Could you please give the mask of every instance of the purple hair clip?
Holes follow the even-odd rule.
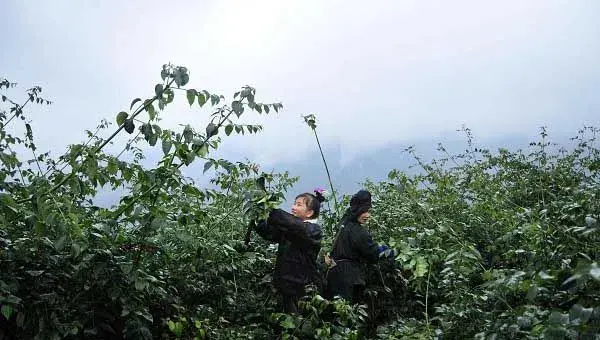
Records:
[[[319,192],[317,193],[323,194],[324,192],[326,190],[320,187],[318,187],[314,189],[314,192]]]

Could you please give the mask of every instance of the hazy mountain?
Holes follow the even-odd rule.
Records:
[[[425,161],[445,156],[436,150],[440,142],[451,155],[467,149],[467,140],[458,133],[452,135],[440,136],[436,138],[417,140],[400,144],[395,144],[373,150],[367,153],[363,153],[352,159],[345,159],[340,147],[325,147],[324,152],[335,188],[339,193],[351,194],[359,190],[366,179],[377,181],[385,180],[392,169],[398,169],[407,173],[414,173],[420,171],[415,160],[409,153],[405,151],[408,146],[413,146],[416,153]],[[315,145],[315,150],[305,158],[297,161],[276,163],[268,167],[264,167],[262,171],[271,171],[278,172],[289,171],[290,175],[299,177],[298,183],[287,193],[287,200],[302,192],[309,192],[318,187],[329,189],[326,172],[319,152]],[[481,148],[487,148],[493,151],[503,147],[512,150],[529,148],[529,142],[538,141],[538,136],[531,136],[507,136],[503,138],[489,139],[482,138],[474,140],[474,146]],[[201,162],[183,170],[184,174],[194,179],[199,186],[209,185],[209,172],[204,176]],[[117,203],[123,191],[104,191],[96,199],[97,205],[106,206]],[[550,140],[567,147],[569,139],[565,136],[559,136]],[[146,160],[149,165],[158,160],[158,155],[151,152]],[[233,161],[240,161],[243,159],[229,159]]]

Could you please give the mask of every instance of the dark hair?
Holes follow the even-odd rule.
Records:
[[[304,193],[297,196],[296,199],[301,198],[303,198],[309,210],[312,210],[313,212],[312,218],[316,218],[319,216],[321,203],[325,201],[325,197],[319,192],[314,190],[314,194],[308,193]]]

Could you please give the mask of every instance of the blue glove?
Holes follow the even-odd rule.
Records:
[[[378,254],[382,254],[383,253],[387,250],[390,249],[387,245],[381,245],[377,247],[378,251]],[[386,257],[391,258],[395,258],[396,254],[394,250],[391,250],[389,255]]]
[[[378,249],[378,253],[380,254],[384,252],[388,249],[390,248],[386,245],[379,245],[377,249]]]

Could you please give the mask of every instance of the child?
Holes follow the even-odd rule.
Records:
[[[267,220],[257,223],[255,230],[262,238],[279,244],[274,273],[274,282],[282,297],[283,309],[285,313],[297,313],[298,309],[297,305],[299,298],[305,294],[305,285],[313,283],[319,285],[320,281],[317,270],[317,257],[319,253],[323,234],[321,226],[316,222],[319,215],[321,202],[325,200],[319,191],[313,193],[304,193],[297,196],[291,210],[291,214],[279,209],[275,209],[271,211]]]

